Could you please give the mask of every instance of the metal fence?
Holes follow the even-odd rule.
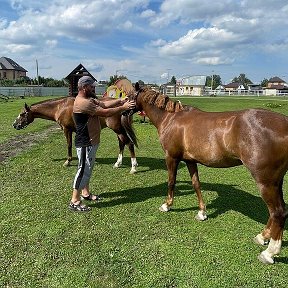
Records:
[[[19,97],[40,96],[57,96],[59,97],[64,96],[68,96],[69,94],[69,88],[67,87],[46,87],[38,86],[16,87],[8,87],[0,86],[0,95],[1,95],[8,98],[11,97]],[[100,96],[101,96],[105,93],[107,86],[97,86],[96,89],[96,94]]]
[[[31,86],[25,87],[6,87],[0,86],[0,94],[7,97],[15,97],[36,96],[67,96],[69,93],[69,88],[67,87],[47,87],[35,86],[29,87]]]

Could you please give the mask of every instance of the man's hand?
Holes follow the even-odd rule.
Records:
[[[123,106],[125,109],[126,110],[130,110],[135,108],[136,107],[136,103],[135,100],[130,100],[126,101],[123,105]]]

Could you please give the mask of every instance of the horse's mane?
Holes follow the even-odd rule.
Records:
[[[141,96],[144,102],[149,103],[147,104],[153,105],[168,112],[177,112],[187,110],[187,107],[182,105],[180,101],[175,101],[171,100],[168,96],[162,94],[150,88],[142,88],[141,91]]]

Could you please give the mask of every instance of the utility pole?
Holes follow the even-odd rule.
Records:
[[[37,86],[39,86],[39,76],[38,65],[38,61],[36,58],[36,72],[37,82]]]
[[[214,74],[214,70],[212,70],[211,84],[211,94],[213,90],[213,86]]]

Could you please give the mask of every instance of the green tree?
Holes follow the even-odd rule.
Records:
[[[234,83],[240,83],[245,85],[248,84],[252,84],[252,81],[246,77],[247,76],[243,73],[241,73],[238,77],[234,77],[232,81]]]
[[[112,75],[114,76],[110,76],[110,78],[107,84],[109,86],[114,85],[117,80],[122,79],[127,79],[127,77],[122,75]]]
[[[144,86],[145,85],[144,81],[140,80],[136,81],[139,83],[140,87]]]
[[[261,82],[261,86],[263,87],[267,87],[267,85],[269,81],[268,79],[264,78]]]
[[[169,84],[174,85],[176,84],[176,77],[174,76],[172,76],[170,81]]]
[[[212,87],[212,90],[215,90],[218,86],[222,84],[222,81],[220,75],[215,74],[211,76],[207,76],[206,78],[206,82],[205,85],[209,87],[213,86]],[[212,81],[212,76],[213,78],[213,84]]]

